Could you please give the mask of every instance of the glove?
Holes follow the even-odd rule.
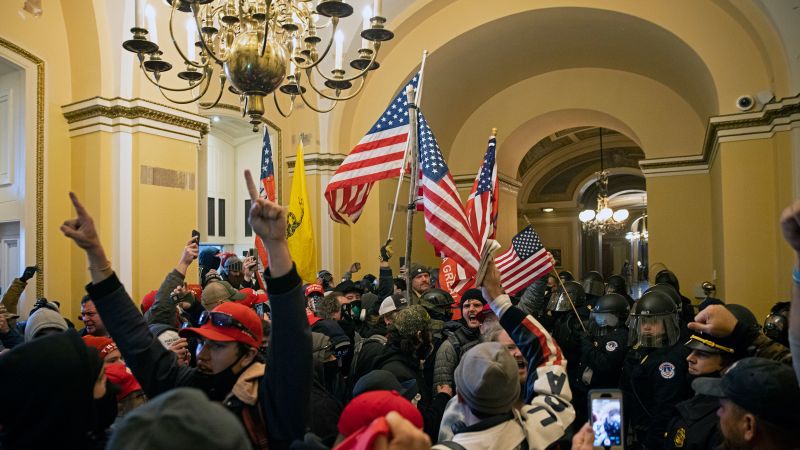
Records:
[[[22,275],[19,279],[24,282],[26,282],[32,278],[38,270],[38,266],[28,266],[30,267],[26,267]]]
[[[388,262],[393,254],[393,250],[391,244],[392,240],[390,237],[386,242],[380,249],[380,260],[383,262]]]

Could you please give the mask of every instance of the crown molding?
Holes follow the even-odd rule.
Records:
[[[721,143],[728,142],[770,138],[778,132],[790,130],[794,128],[800,128],[800,94],[795,96],[771,101],[758,111],[710,117],[706,132],[702,154],[663,158],[647,159],[640,161],[639,165],[646,177],[697,174],[708,173],[715,159]]]
[[[114,132],[147,133],[195,143],[209,132],[209,119],[201,115],[142,99],[105,98],[99,96],[62,106],[62,112],[69,125],[70,137],[99,131]]]

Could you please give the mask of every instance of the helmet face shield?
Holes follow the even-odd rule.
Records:
[[[656,315],[632,315],[629,321],[629,342],[632,346],[637,344],[642,347],[654,348],[671,346],[678,342],[680,333],[680,325],[676,314],[658,314]]]
[[[592,336],[596,337],[603,336],[610,333],[620,325],[620,319],[614,313],[596,312],[592,312],[590,316],[589,331]]]
[[[547,307],[549,311],[559,312],[568,311],[571,309],[568,297],[563,291],[559,289],[558,291],[552,293],[549,301]]]

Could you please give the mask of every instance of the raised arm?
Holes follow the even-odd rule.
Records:
[[[252,204],[249,214],[249,222],[253,230],[261,238],[268,255],[269,266],[265,273],[265,281],[269,297],[272,317],[270,354],[262,384],[261,404],[267,419],[271,448],[287,448],[293,440],[302,439],[306,426],[312,378],[311,335],[305,313],[305,299],[301,280],[293,264],[286,239],[286,209],[275,203],[260,197],[249,171],[245,171],[245,177]]]
[[[188,241],[178,262],[174,269],[169,272],[156,293],[155,301],[151,308],[146,312],[144,316],[148,324],[161,323],[177,328],[176,309],[175,304],[172,300],[172,292],[178,287],[183,285],[188,268],[194,260],[198,257],[199,249],[199,244],[194,237]]]
[[[784,237],[795,253],[795,264],[793,268],[792,305],[790,310],[789,331],[789,339],[795,373],[800,382],[800,200],[795,200],[793,204],[786,208],[783,212],[781,218],[781,226]]]

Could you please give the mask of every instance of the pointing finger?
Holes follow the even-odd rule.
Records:
[[[256,187],[251,173],[249,170],[245,170],[244,174],[247,186],[250,196],[251,200],[255,201],[259,197],[257,188]]]
[[[78,199],[76,194],[74,192],[70,192],[69,195],[73,205],[79,217],[84,217],[88,215],[84,207]]]

